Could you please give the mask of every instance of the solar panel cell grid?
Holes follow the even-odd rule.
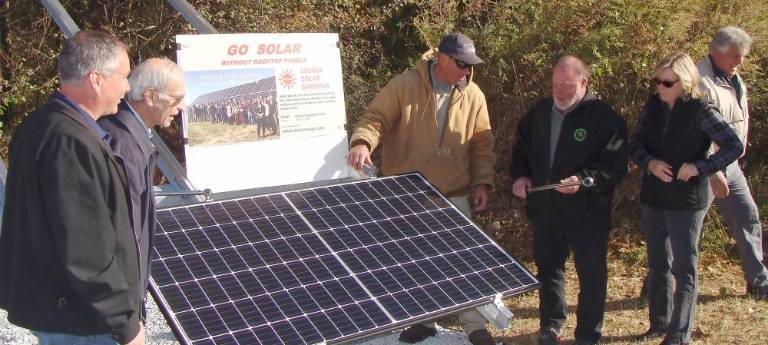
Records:
[[[418,174],[399,176],[162,210],[158,211],[153,265],[152,290],[159,298],[164,311],[178,331],[182,342],[193,344],[309,344],[356,339],[382,330],[405,326],[455,310],[486,303],[497,293],[519,293],[536,287],[535,279],[452,206]]]

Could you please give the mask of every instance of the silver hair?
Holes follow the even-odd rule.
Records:
[[[91,30],[78,31],[74,36],[67,40],[62,50],[58,56],[57,65],[60,83],[72,83],[80,81],[91,72],[98,72],[109,76],[119,65],[119,58],[120,54],[127,51],[127,46],[113,35],[104,32]]]
[[[712,39],[709,46],[710,50],[717,49],[722,53],[726,53],[732,47],[737,48],[741,56],[745,56],[749,53],[753,39],[743,29],[733,26],[729,26],[719,29]]]
[[[128,101],[138,101],[144,98],[143,94],[146,90],[151,88],[161,93],[165,90],[168,80],[175,76],[183,76],[183,72],[177,64],[166,58],[153,58],[144,61],[135,67],[129,77],[129,81],[131,88],[126,97]]]

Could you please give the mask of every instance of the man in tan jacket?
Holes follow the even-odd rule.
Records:
[[[757,298],[768,298],[768,271],[763,263],[762,232],[757,206],[751,194],[745,177],[737,160],[724,170],[710,176],[710,182],[714,196],[714,201],[736,240],[737,246],[742,262],[742,267],[747,287],[747,292]],[[705,93],[705,99],[713,103],[741,140],[746,151],[749,122],[748,100],[746,84],[737,72],[739,67],[750,50],[752,39],[744,30],[733,26],[720,29],[714,36],[710,44],[709,55],[700,62],[698,66],[701,77],[701,86]]]
[[[472,210],[479,212],[486,209],[495,174],[494,138],[490,126],[485,96],[477,85],[472,82],[473,65],[484,62],[476,55],[473,41],[461,33],[452,33],[442,39],[438,48],[428,51],[415,66],[389,81],[368,106],[352,135],[348,160],[349,165],[359,170],[366,164],[371,164],[370,153],[381,145],[383,153],[381,170],[385,176],[418,171],[470,218]],[[485,327],[485,318],[473,309],[458,315],[471,344],[495,344]],[[400,340],[409,343],[416,343],[436,334],[434,325],[416,325],[401,333]]]

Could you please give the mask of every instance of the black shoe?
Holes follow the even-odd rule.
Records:
[[[768,299],[768,283],[764,283],[764,284],[758,286],[754,286],[751,284],[747,284],[747,294],[751,296],[756,299]]]
[[[637,336],[634,341],[646,341],[654,339],[662,338],[666,333],[666,330],[664,329],[652,327],[650,329],[641,335]]]
[[[573,344],[574,345],[596,345],[600,342],[594,342],[582,339],[577,338]]]
[[[561,338],[559,330],[552,328],[545,328],[540,330],[537,339],[537,345],[560,345],[560,340]]]
[[[495,341],[489,332],[485,329],[479,329],[481,330],[476,330],[470,333],[468,337],[471,344],[474,345],[496,345]]]
[[[416,325],[410,327],[404,331],[400,333],[399,340],[401,342],[408,343],[412,344],[420,342],[428,338],[436,335],[437,333],[436,329],[422,325]]]

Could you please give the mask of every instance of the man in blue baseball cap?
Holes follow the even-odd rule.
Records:
[[[468,217],[487,208],[489,196],[495,177],[494,137],[492,133],[484,94],[472,80],[473,66],[484,61],[477,56],[472,40],[460,33],[451,33],[444,37],[437,48],[426,52],[416,66],[395,77],[379,92],[361,116],[351,138],[347,164],[359,170],[366,164],[371,164],[370,153],[381,145],[383,151],[381,169],[383,175],[393,175],[417,171],[422,174]],[[473,345],[491,345],[496,343],[485,327],[485,318],[473,309],[458,314],[464,330]],[[400,342],[416,343],[435,335],[436,331],[434,324],[412,326],[400,334]]]
[[[461,33],[451,33],[442,39],[438,47],[439,52],[446,54],[459,61],[463,62],[468,65],[474,65],[483,63],[484,61],[477,56],[473,42],[469,37]]]

